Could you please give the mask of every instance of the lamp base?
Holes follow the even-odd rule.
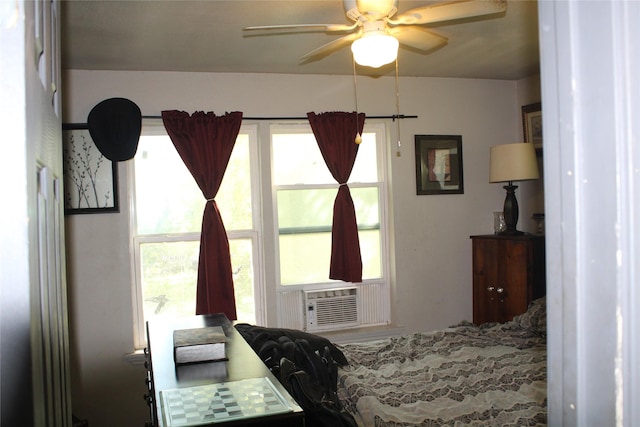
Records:
[[[508,181],[508,185],[502,187],[506,190],[506,196],[503,211],[506,227],[506,229],[499,234],[506,235],[519,235],[524,233],[516,229],[519,213],[519,208],[515,194],[515,190],[519,187],[513,185],[512,181]]]
[[[517,235],[521,235],[526,234],[522,231],[516,230],[506,230],[496,233],[499,235],[512,236]]]

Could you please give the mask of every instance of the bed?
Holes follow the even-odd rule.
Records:
[[[533,301],[527,312],[506,323],[475,326],[466,322],[446,329],[425,333],[418,333],[370,342],[337,346],[345,356],[349,364],[338,369],[338,395],[343,405],[360,426],[463,426],[472,425],[495,426],[527,426],[546,425],[546,319],[545,298]]]
[[[547,386],[546,375],[546,315],[545,298],[533,301],[525,313],[506,323],[475,326],[467,322],[438,331],[412,334],[369,342],[337,345],[322,337],[295,330],[268,328],[245,324],[235,325],[238,330],[270,369],[305,410],[305,418],[309,427],[391,426],[533,426],[546,425]]]

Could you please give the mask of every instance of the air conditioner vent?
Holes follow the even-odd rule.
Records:
[[[305,299],[306,329],[310,331],[325,330],[333,330],[359,326],[359,301],[357,288],[342,288],[336,289],[317,291],[305,291]]]

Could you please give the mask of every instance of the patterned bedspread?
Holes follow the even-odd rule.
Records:
[[[338,384],[340,399],[361,426],[525,426],[546,425],[546,320],[545,299],[535,300],[526,313],[505,324],[489,324],[478,327],[465,323],[439,331],[414,334],[371,342],[339,346],[351,364],[339,370]]]

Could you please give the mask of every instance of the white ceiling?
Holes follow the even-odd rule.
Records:
[[[353,70],[350,48],[346,47],[318,61],[300,64],[298,57],[338,37],[321,32],[317,33],[271,34],[258,36],[243,31],[244,26],[261,25],[313,23],[350,24],[344,13],[342,0],[302,0],[292,1],[270,0],[72,0],[61,2],[61,21],[62,65],[63,69],[228,72],[241,73],[352,74]],[[480,78],[514,80],[538,74],[539,65],[537,2],[528,0],[509,0],[506,15],[491,19],[455,21],[428,27],[448,37],[448,45],[427,55],[401,48],[398,56],[399,74],[405,76]],[[391,64],[377,71],[366,67],[357,67],[358,74],[394,74],[395,66]],[[434,2],[398,0],[398,13]]]

